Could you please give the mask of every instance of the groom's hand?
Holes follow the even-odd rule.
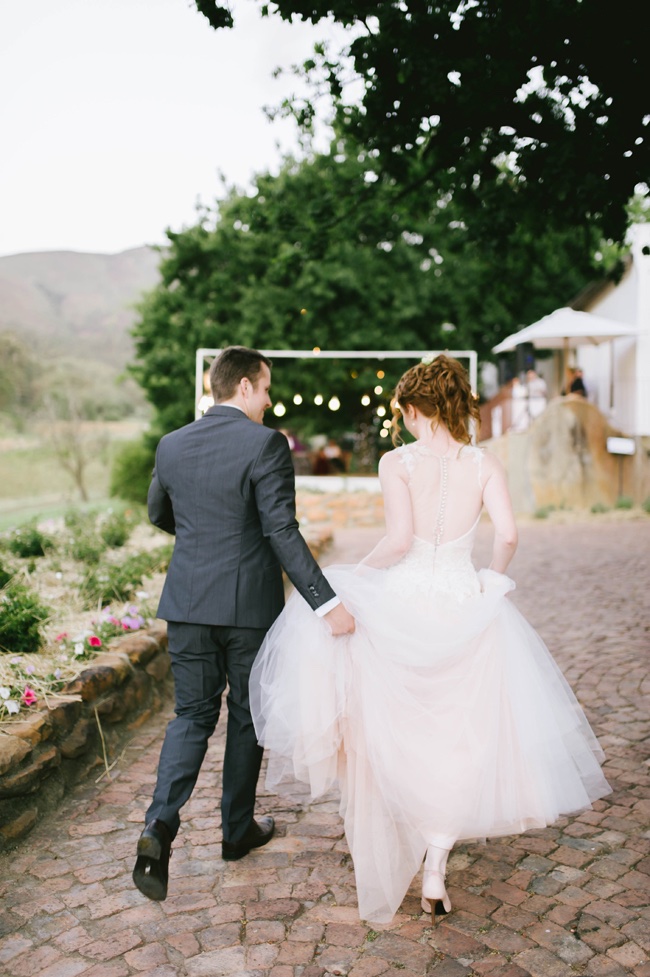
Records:
[[[338,636],[354,632],[355,628],[355,619],[349,612],[341,602],[333,608],[333,609],[323,616],[323,620],[326,622],[334,636]]]

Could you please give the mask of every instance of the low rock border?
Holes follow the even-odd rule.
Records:
[[[129,735],[154,715],[174,694],[165,626],[161,626],[121,639],[107,651],[93,659],[62,691],[59,697],[50,697],[48,704],[22,719],[16,719],[0,730],[0,851],[10,848],[30,831],[40,818],[56,807],[70,787],[79,782],[93,769],[103,768],[106,773]]]

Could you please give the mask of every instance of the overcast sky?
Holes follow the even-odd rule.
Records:
[[[166,226],[176,229],[194,223],[196,200],[211,204],[220,192],[219,172],[244,189],[255,171],[276,170],[282,153],[296,148],[295,128],[288,120],[269,124],[261,108],[278,102],[298,84],[295,80],[272,80],[273,68],[298,62],[310,54],[315,40],[327,36],[340,46],[343,31],[301,23],[285,24],[277,18],[261,19],[255,0],[232,0],[235,30],[214,32],[189,0],[4,0],[0,8],[0,255],[29,251],[60,250],[111,252],[163,241]]]

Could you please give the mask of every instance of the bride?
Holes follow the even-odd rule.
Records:
[[[338,784],[346,836],[354,866],[360,917],[373,922],[390,922],[424,860],[422,908],[436,916],[452,909],[445,885],[446,860],[455,842],[514,834],[551,824],[560,816],[581,810],[611,791],[600,770],[603,753],[576,699],[540,637],[506,597],[516,584],[504,574],[516,550],[517,533],[504,472],[496,457],[470,444],[469,424],[479,413],[465,371],[458,362],[443,355],[407,370],[397,385],[393,410],[393,440],[398,440],[399,418],[415,440],[383,455],[379,468],[385,508],[386,535],[359,566],[330,567],[325,574],[356,620],[355,634],[336,639],[297,594],[292,596],[262,645],[251,675],[251,705],[259,742],[269,750],[267,786],[275,790],[286,780],[306,781],[314,798]],[[495,526],[490,568],[476,571],[470,559],[474,535],[484,507]]]

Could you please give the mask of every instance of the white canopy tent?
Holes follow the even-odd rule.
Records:
[[[562,307],[516,333],[509,336],[491,350],[495,353],[502,353],[514,350],[519,344],[530,343],[541,349],[567,349],[579,345],[597,345],[624,336],[635,336],[636,330],[628,323],[618,322],[586,312],[577,311],[567,307]]]

